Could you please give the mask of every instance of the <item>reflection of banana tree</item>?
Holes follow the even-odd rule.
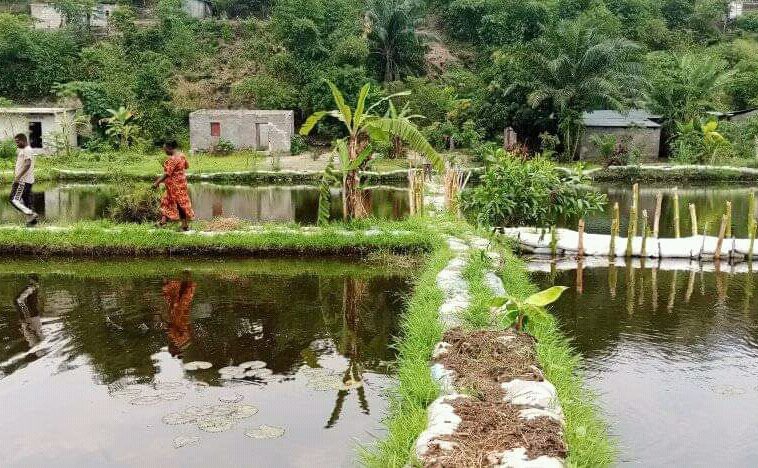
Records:
[[[360,407],[365,414],[370,414],[368,403],[365,394],[365,390],[362,384],[363,380],[362,375],[363,370],[360,361],[360,351],[357,333],[360,323],[360,309],[367,290],[367,285],[365,281],[354,278],[346,278],[344,282],[342,316],[343,320],[342,327],[342,337],[340,349],[340,353],[348,358],[349,362],[346,370],[343,375],[342,381],[345,386],[351,388],[356,388]],[[337,398],[333,410],[327,423],[326,428],[334,427],[340,418],[345,400],[351,389],[338,390]]]

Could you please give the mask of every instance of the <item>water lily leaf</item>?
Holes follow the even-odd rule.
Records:
[[[110,397],[121,398],[127,398],[132,399],[137,397],[142,394],[142,390],[138,388],[125,388],[123,389],[117,390],[110,393]]]
[[[538,307],[543,307],[553,303],[554,302],[559,299],[563,292],[569,288],[562,286],[555,286],[530,296],[524,301],[526,304]]]
[[[179,400],[185,397],[186,394],[183,392],[164,392],[159,395],[162,400],[170,401]]]
[[[239,373],[239,372],[244,369],[241,369],[237,366],[229,366],[218,369],[218,373],[222,375],[231,375]]]
[[[251,417],[259,412],[258,408],[252,405],[244,404],[233,404],[233,412],[229,416],[233,419],[237,420],[244,419]]]
[[[196,436],[189,436],[181,435],[173,439],[173,446],[177,449],[188,446],[199,444],[200,438]]]
[[[147,395],[130,400],[129,403],[136,406],[144,406],[153,405],[161,402],[162,400],[161,395]]]
[[[203,361],[195,361],[188,363],[184,364],[184,369],[188,371],[192,371],[209,369],[212,367],[212,363]]]
[[[285,433],[284,429],[279,427],[264,425],[260,425],[262,426],[255,427],[245,431],[245,436],[255,439],[269,439],[278,438],[282,437]]]
[[[162,423],[169,425],[181,425],[195,423],[200,416],[196,414],[192,414],[182,411],[166,414],[162,419]]]
[[[267,365],[265,362],[261,361],[250,361],[242,363],[237,367],[239,367],[243,369],[261,369],[266,367]]]
[[[231,418],[222,416],[210,416],[202,419],[198,421],[198,428],[204,431],[214,433],[222,432],[230,429],[234,426],[234,422]]]
[[[241,401],[245,397],[241,394],[236,392],[224,391],[219,396],[219,401],[226,403],[236,403]]]

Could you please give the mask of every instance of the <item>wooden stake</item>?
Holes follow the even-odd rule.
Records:
[[[583,294],[583,261],[581,257],[577,260],[576,283],[576,289],[578,294]]]
[[[626,257],[631,259],[633,252],[633,241],[637,234],[638,212],[639,188],[639,184],[633,184],[633,196],[632,205],[630,209],[628,232],[627,238]]]
[[[643,260],[646,256],[646,248],[648,233],[647,219],[648,220],[647,210],[642,210],[642,240],[640,256]]]
[[[657,312],[658,305],[658,301],[657,278],[657,269],[655,265],[651,270],[651,278],[652,296],[652,300],[653,310]]]
[[[551,240],[550,244],[551,252],[552,257],[556,257],[557,251],[557,240],[558,242],[556,226],[552,226],[551,229]]]
[[[758,229],[758,224],[754,223],[750,232],[750,237],[748,255],[748,261],[752,263],[753,259],[754,245],[755,244],[756,232]]]
[[[674,270],[673,273],[669,298],[667,309],[668,312],[671,313],[675,305],[675,299],[677,291],[677,284],[678,270]]]
[[[689,205],[689,209],[691,221],[692,236],[695,237],[698,235],[698,228],[697,221],[696,208],[694,204],[690,203]]]
[[[674,187],[673,192],[674,214],[674,224],[675,238],[680,238],[680,223],[679,202],[678,187]]]
[[[716,245],[716,249],[714,253],[714,259],[718,262],[721,256],[721,252],[723,244],[724,237],[726,230],[727,219],[728,221],[727,215],[723,215],[717,243]]]
[[[619,205],[616,201],[613,208],[613,218],[611,224],[611,235],[609,253],[609,258],[613,261],[616,256],[616,239],[619,233],[620,227],[620,214]]]
[[[615,263],[610,263],[609,267],[608,276],[610,294],[611,298],[616,298],[617,282],[617,268]]]
[[[748,233],[752,232],[753,227],[756,223],[756,195],[754,191],[751,191],[749,195],[749,204],[747,225],[748,229]]]
[[[690,274],[689,278],[688,285],[686,292],[686,298],[685,296],[686,303],[689,303],[692,295],[694,291],[695,282],[696,278],[696,274],[695,270],[690,270]]]
[[[581,259],[584,255],[584,235],[585,223],[584,219],[580,219],[578,223],[578,257]]]
[[[663,191],[658,191],[656,198],[656,209],[654,217],[654,225],[653,236],[657,239],[659,238],[659,234],[660,218],[662,209]]]
[[[727,225],[725,235],[726,238],[731,238],[732,236],[732,205],[731,201],[727,201],[726,203],[726,207]]]

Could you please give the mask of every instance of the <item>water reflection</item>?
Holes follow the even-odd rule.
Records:
[[[256,222],[295,222],[303,224],[316,224],[319,195],[318,188],[314,186],[232,186],[202,183],[189,184],[194,209],[198,219],[211,219],[215,217],[235,217]],[[99,219],[106,217],[116,191],[114,185],[102,184],[38,184],[33,195],[33,208],[49,222],[69,222]],[[399,187],[382,186],[369,189],[370,211],[373,216],[386,219],[401,219],[408,215],[409,205],[407,190]],[[0,222],[17,223],[21,218],[9,205],[0,203]],[[332,189],[331,214],[333,218],[341,217],[342,207],[339,189]]]
[[[697,210],[698,232],[702,233],[705,222],[709,224],[710,235],[716,235],[727,201],[731,201],[733,206],[733,232],[736,237],[748,238],[747,225],[749,206],[749,194],[758,188],[745,186],[702,186],[693,185],[678,187],[680,219],[680,230],[682,237],[692,233],[688,205],[693,203]],[[608,195],[608,204],[605,213],[594,214],[586,219],[586,232],[610,234],[612,208],[615,202],[619,203],[621,219],[620,233],[627,233],[629,208],[632,202],[631,184],[620,185],[598,184],[597,189]],[[657,203],[656,198],[659,191],[663,193],[660,227],[660,237],[674,237],[674,207],[673,184],[665,186],[647,185],[640,185],[640,206],[639,213],[646,209],[649,216],[651,226]],[[576,223],[569,223],[567,227],[576,228]],[[754,217],[758,216],[755,212]]]
[[[685,262],[635,263],[630,265],[563,270],[566,264],[551,268],[540,265],[541,272],[533,274],[542,287],[559,284],[571,287],[553,308],[562,328],[583,357],[589,384],[600,394],[601,405],[608,415],[614,432],[619,436],[622,452],[621,464],[635,464],[645,466],[753,466],[758,444],[753,430],[758,420],[758,307],[755,302],[756,283],[747,265],[699,265]]]
[[[386,408],[385,389],[391,383],[392,337],[398,333],[397,318],[411,283],[407,276],[367,269],[363,272],[344,262],[278,262],[259,273],[253,268],[225,268],[220,273],[169,271],[162,265],[153,272],[118,277],[118,265],[105,277],[59,274],[68,266],[55,267],[38,276],[2,272],[0,284],[0,403],[5,409],[0,439],[5,447],[26,446],[24,450],[4,454],[3,466],[26,466],[53,463],[57,466],[133,465],[160,458],[165,466],[238,466],[253,459],[270,466],[354,466],[356,441],[371,442]],[[243,399],[242,404],[255,406],[261,412],[214,437],[192,425],[172,426],[160,422],[164,415],[190,407],[213,408],[230,388]],[[262,424],[286,429],[286,435],[275,441],[251,444],[244,431]],[[247,362],[261,362],[257,372],[225,380],[218,369]],[[30,430],[51,442],[41,449],[24,443]],[[337,384],[321,388],[308,386],[317,373],[324,379],[334,376]],[[174,450],[171,441],[190,440],[201,439],[194,450]],[[207,360],[213,368],[185,371],[183,364]],[[65,439],[89,441],[64,443]]]

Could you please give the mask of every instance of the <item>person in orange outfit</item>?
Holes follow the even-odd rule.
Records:
[[[185,170],[189,169],[189,164],[185,155],[178,150],[176,141],[169,141],[164,144],[164,151],[168,157],[164,163],[164,174],[154,182],[154,187],[158,188],[162,182],[166,185],[166,189],[161,201],[161,213],[162,217],[159,224],[162,228],[169,221],[176,221],[181,220],[183,231],[189,231],[189,221],[195,218],[189,193]]]
[[[182,280],[170,280],[165,282],[162,290],[164,298],[168,307],[168,328],[167,332],[169,343],[169,350],[172,356],[181,356],[183,351],[192,342],[191,320],[190,315],[196,287],[196,283],[189,278]]]

